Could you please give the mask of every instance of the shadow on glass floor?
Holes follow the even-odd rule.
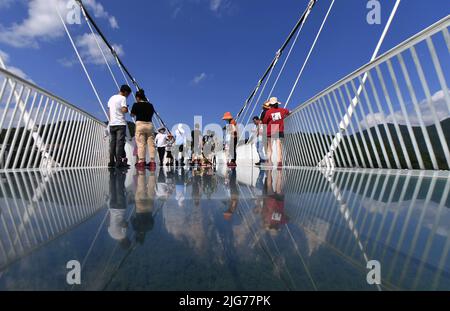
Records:
[[[371,170],[327,172],[315,169],[260,170],[255,168],[170,170],[165,168],[153,173],[149,171],[63,170],[44,174],[40,172],[0,173],[0,289],[113,290],[387,290],[405,289],[422,290],[450,289],[449,229],[450,225],[450,179],[447,173],[380,171]],[[69,270],[65,265],[72,260],[78,261],[81,267],[81,285],[69,285],[65,279]],[[368,266],[374,259],[380,263],[381,285],[367,283]]]

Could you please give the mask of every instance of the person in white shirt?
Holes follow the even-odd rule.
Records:
[[[125,147],[126,129],[127,123],[125,117],[126,113],[128,113],[127,99],[133,90],[127,85],[123,85],[120,90],[119,94],[112,96],[108,102],[109,114],[110,151],[110,159],[108,167],[112,168],[114,167],[119,168],[127,166],[126,160]]]
[[[167,138],[166,129],[164,128],[160,128],[158,131],[158,133],[155,138],[155,143],[157,148],[160,161],[160,165],[162,166],[164,162],[164,160],[166,149],[167,141],[166,143]]]
[[[257,166],[261,165],[266,162],[266,156],[265,149],[264,151],[267,142],[264,134],[265,132],[264,125],[261,120],[258,116],[254,116],[256,117],[253,117],[253,122],[256,127],[255,130],[254,136],[256,139],[256,147],[259,158],[259,162],[255,163],[256,167]]]
[[[176,130],[175,135],[175,143],[176,147],[175,148],[175,152],[176,166],[181,166],[182,168],[185,164],[184,163],[185,155],[184,157],[185,152],[186,138],[185,131],[182,126],[183,125],[179,124]]]

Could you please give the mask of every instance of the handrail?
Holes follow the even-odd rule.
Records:
[[[100,120],[91,114],[81,109],[70,103],[66,100],[58,96],[53,94],[49,91],[40,87],[33,83],[21,77],[20,77],[13,73],[0,67],[0,73],[21,83],[32,89],[34,89],[39,92],[53,100],[65,105],[89,118],[94,121],[101,124],[106,127],[106,123]]]

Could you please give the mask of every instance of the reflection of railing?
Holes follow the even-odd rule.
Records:
[[[292,166],[362,167],[371,168],[450,169],[450,130],[450,93],[448,92],[450,37],[448,30],[450,23],[450,15],[396,47],[325,90],[295,109],[286,120],[286,144],[285,163]]]
[[[5,173],[0,175],[0,271],[10,264],[43,245],[66,233],[76,226],[90,218],[105,205],[105,198],[108,193],[108,172],[92,170],[60,170],[49,175],[42,174],[36,171],[28,172]]]
[[[450,177],[447,173],[441,175],[437,172],[429,174],[394,171],[388,175],[378,171],[360,172],[339,171],[326,178],[321,170],[298,170],[288,171],[286,178],[286,206],[292,222],[299,225],[318,239],[364,270],[367,259],[380,261],[383,271],[383,284],[393,288],[408,288],[412,289],[429,288],[437,289],[450,287],[450,266],[449,259],[450,240],[447,223],[450,216],[448,209],[450,205]],[[335,188],[339,188],[339,193],[336,197]]]
[[[107,161],[107,140],[103,137],[106,125],[92,116],[44,90],[0,67],[0,169],[40,168],[47,167],[92,167],[105,165]]]

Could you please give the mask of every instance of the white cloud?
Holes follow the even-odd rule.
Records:
[[[176,19],[182,11],[184,5],[187,4],[206,6],[210,11],[219,16],[224,12],[231,13],[236,9],[236,5],[231,2],[231,0],[170,0],[170,5],[172,6],[173,10],[172,14],[172,18]]]
[[[208,75],[204,72],[200,74],[196,76],[195,76],[191,82],[194,85],[198,85],[208,77]]]
[[[220,9],[222,2],[222,0],[211,0],[210,3],[210,9],[215,12],[216,12]]]
[[[9,71],[17,76],[27,80],[31,82],[33,82],[25,72],[19,68],[13,66],[9,66],[7,67],[8,71]]]
[[[401,125],[406,125],[406,119],[401,111],[395,111],[394,114],[385,115],[383,119],[383,115],[381,113],[367,114],[364,122],[361,122],[361,124],[365,129],[367,126],[372,127],[379,124],[383,124],[383,121],[389,123],[393,123],[394,119]],[[450,112],[446,103],[444,91],[441,90],[432,95],[431,102],[431,106],[433,106],[439,120],[440,121],[450,117]],[[425,125],[431,125],[435,123],[434,117],[432,112],[427,100],[422,100],[419,104],[422,119]],[[415,110],[412,104],[408,104],[407,107],[408,118],[410,121],[412,126],[419,126],[420,124],[419,119]]]
[[[30,0],[27,5],[28,15],[23,21],[11,25],[7,27],[0,24],[0,42],[16,47],[38,47],[40,41],[50,40],[64,36],[63,28],[60,20],[54,8],[58,5],[63,16],[67,15],[66,1],[52,0]],[[87,8],[92,11],[94,16],[98,18],[107,18],[112,28],[118,28],[117,20],[107,12],[105,10],[102,5],[93,0],[85,0],[84,2]],[[7,4],[9,0],[0,0]]]
[[[209,0],[209,7],[211,11],[220,15],[222,13],[233,13],[234,9],[235,11],[236,6],[232,4],[231,0]]]
[[[113,57],[105,43],[101,40],[100,36],[96,34],[95,36],[90,33],[89,34],[85,34],[77,38],[77,46],[79,47],[82,58],[88,63],[99,65],[105,65],[104,59],[100,50],[96,42],[95,37],[96,37],[99,42],[102,49],[106,57],[110,63],[115,61]],[[124,56],[124,51],[122,45],[113,44],[113,47],[119,56]],[[63,60],[59,61],[64,64]],[[70,63],[66,63],[67,66]]]
[[[180,13],[182,9],[182,8],[183,7],[179,6],[175,8],[172,14],[172,18],[175,19],[177,18]]]
[[[94,16],[98,18],[104,18],[109,20],[110,26],[114,29],[120,28],[119,27],[118,23],[115,17],[110,15],[104,8],[102,4],[99,3],[94,0],[84,0],[83,3],[87,8],[88,10],[92,10]]]
[[[8,63],[10,58],[9,59],[9,55],[5,52],[1,50],[0,51],[0,58],[4,61],[2,62]]]
[[[33,83],[34,83],[32,79],[21,69],[17,67],[9,65],[10,61],[10,55],[5,52],[1,50],[0,51],[0,57],[3,61],[6,67],[6,69],[17,76],[27,80]]]
[[[116,29],[120,28],[119,27],[117,20],[114,16],[110,16],[112,17],[109,17],[109,21],[111,28]]]

